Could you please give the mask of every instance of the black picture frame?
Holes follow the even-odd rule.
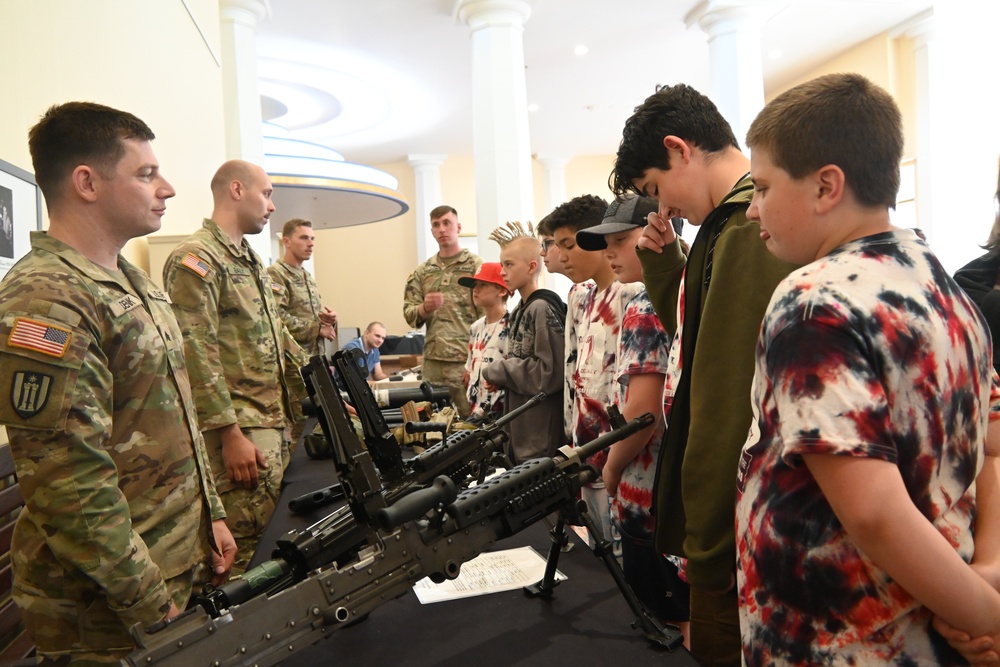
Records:
[[[0,281],[4,277],[11,267],[30,250],[30,232],[42,229],[42,199],[41,192],[32,173],[0,159]]]

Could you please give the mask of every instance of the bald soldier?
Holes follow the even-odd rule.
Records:
[[[137,623],[148,626],[177,615],[187,605],[191,592],[209,581],[224,583],[236,551],[207,461],[181,348],[181,334],[165,294],[118,253],[128,240],[158,230],[173,189],[160,172],[150,142],[155,136],[146,124],[131,114],[92,103],[73,102],[51,107],[28,134],[35,176],[46,202],[50,222],[48,232],[32,232],[30,252],[12,268],[0,286],[0,392],[0,422],[6,427],[25,505],[19,516],[12,537],[13,597],[43,665],[115,664],[134,649],[127,629]]]
[[[227,522],[240,550],[233,572],[242,573],[253,554],[258,540],[273,513],[280,490],[285,427],[291,422],[292,402],[302,400],[306,391],[294,372],[307,361],[300,347],[294,342],[280,318],[265,265],[243,237],[263,231],[273,210],[271,182],[261,166],[235,159],[221,165],[211,182],[214,205],[212,217],[173,251],[164,266],[164,282],[183,333],[185,358],[194,390],[199,422],[227,515]]]

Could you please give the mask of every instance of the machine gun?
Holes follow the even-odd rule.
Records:
[[[579,448],[564,447],[556,457],[532,460],[460,493],[450,477],[440,474],[430,486],[404,494],[391,503],[392,492],[382,487],[369,453],[360,446],[326,362],[317,356],[306,369],[307,386],[321,414],[320,422],[329,437],[336,431],[335,462],[348,504],[302,532],[291,531],[279,542],[273,559],[197,599],[197,604],[176,618],[145,628],[135,625],[130,632],[138,649],[125,659],[125,665],[271,665],[359,619],[386,602],[400,596],[425,576],[439,582],[458,577],[462,565],[499,540],[519,532],[557,510],[576,507],[579,488],[596,477],[596,471],[584,463],[588,456],[652,424],[652,415],[643,415]]]
[[[333,354],[332,364],[343,381],[348,395],[361,423],[365,443],[387,491],[390,503],[412,491],[424,488],[441,475],[449,476],[458,488],[464,488],[472,480],[483,481],[490,464],[510,467],[503,450],[508,435],[503,427],[544,400],[545,394],[538,394],[518,408],[492,422],[479,423],[477,428],[456,432],[407,461],[403,461],[399,445],[388,427],[369,386],[354,370],[360,350],[350,349]],[[293,499],[288,503],[293,512],[306,513],[345,498],[341,484],[337,483]],[[314,399],[303,403],[306,413],[319,418],[322,424],[323,416]],[[315,374],[311,364],[304,372],[308,388]],[[423,424],[413,424],[419,429]]]

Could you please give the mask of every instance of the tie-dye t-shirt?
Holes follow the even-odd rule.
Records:
[[[998,408],[988,330],[977,309],[945,271],[925,243],[909,230],[876,234],[844,244],[830,254],[792,273],[775,291],[761,329],[752,395],[754,418],[738,470],[737,541],[741,628],[746,665],[944,665],[964,663],[929,628],[931,614],[853,545],[803,461],[802,454],[868,457],[896,463],[914,504],[968,562],[973,552],[974,481],[982,465],[987,421]]]
[[[505,356],[507,347],[509,313],[504,313],[501,319],[494,323],[488,324],[485,317],[475,321],[470,328],[469,350],[465,368],[469,376],[469,383],[466,391],[471,410],[471,415],[475,417],[486,417],[492,419],[499,417],[503,409],[504,391],[500,389],[491,390],[487,389],[487,384],[482,378],[483,367]]]
[[[635,375],[658,374],[664,377],[667,371],[668,348],[670,340],[654,310],[644,289],[627,304],[623,317],[615,375],[619,386],[613,402],[622,410],[630,392],[629,379]],[[612,508],[613,516],[621,531],[632,538],[652,539],[654,523],[651,513],[652,490],[659,448],[664,430],[662,415],[660,420],[649,432],[649,439],[645,447],[623,470]]]
[[[574,368],[566,368],[571,380],[574,400],[572,408],[571,433],[574,446],[582,446],[611,429],[608,408],[612,403],[616,385],[614,376],[622,318],[626,305],[643,287],[641,283],[623,284],[616,281],[600,292],[594,284],[572,296],[568,313],[567,348],[571,340],[576,345],[574,350],[567,350],[567,359],[575,353],[576,362]],[[588,461],[600,471],[606,460],[606,452],[602,451],[591,457]]]

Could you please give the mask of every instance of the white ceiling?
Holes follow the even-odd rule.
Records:
[[[341,152],[350,162],[385,163],[419,153],[472,155],[470,30],[455,17],[455,0],[270,0],[272,15],[258,26],[258,43],[261,95],[271,99],[265,107],[288,111],[272,121],[289,129],[292,137],[317,142]],[[529,114],[532,153],[568,156],[615,153],[624,121],[657,84],[687,83],[709,93],[708,38],[696,25],[688,29],[683,20],[697,0],[530,0],[533,9],[523,33],[528,103],[539,107]],[[766,89],[778,88],[852,46],[902,23],[932,6],[932,0],[767,0],[778,12],[764,25],[762,51]],[[590,49],[583,57],[572,53],[579,44]]]

